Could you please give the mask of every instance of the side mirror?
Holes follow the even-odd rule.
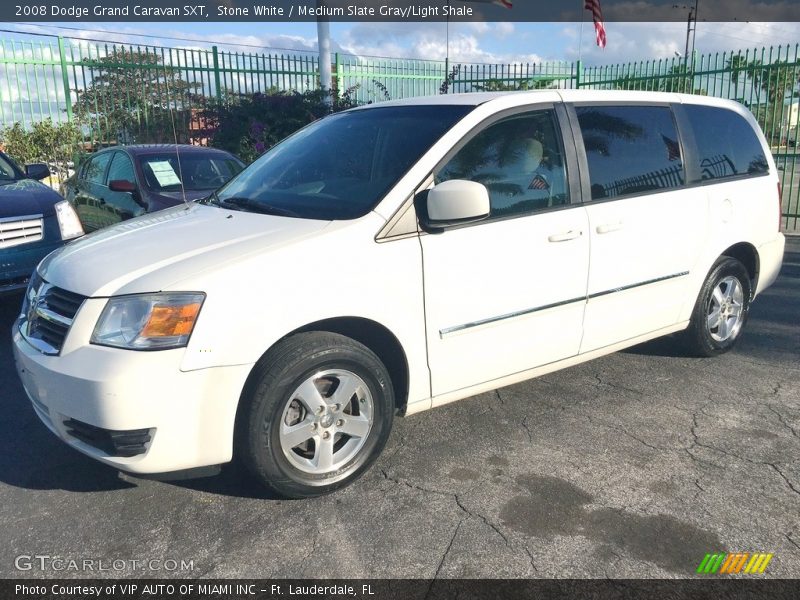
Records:
[[[27,177],[31,179],[37,180],[41,180],[46,178],[51,175],[49,166],[44,163],[33,163],[25,165],[25,172]]]
[[[487,188],[482,184],[476,182],[464,180],[451,180],[440,183],[419,196],[417,210],[422,225],[426,228],[435,230],[450,226],[482,220],[490,215],[490,202]]]
[[[108,186],[111,191],[118,192],[125,192],[132,193],[136,191],[137,187],[135,183],[127,180],[113,180],[109,182]]]

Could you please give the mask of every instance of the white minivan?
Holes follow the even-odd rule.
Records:
[[[741,335],[751,301],[778,277],[785,241],[780,231],[780,185],[770,149],[752,115],[738,103],[699,96],[643,92],[549,90],[532,92],[450,95],[382,103],[328,116],[278,144],[208,199],[137,218],[80,239],[49,255],[39,266],[12,331],[17,369],[38,417],[58,436],[79,451],[126,472],[156,477],[205,474],[237,456],[257,479],[283,497],[309,497],[341,488],[362,474],[384,448],[395,414],[411,414],[581,362],[681,330],[690,351],[707,357],[730,349]]]

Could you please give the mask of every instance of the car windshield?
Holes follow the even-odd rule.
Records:
[[[215,190],[226,183],[243,169],[243,165],[233,156],[216,152],[212,153],[202,153],[193,151],[178,154],[170,153],[147,155],[141,157],[141,165],[143,174],[148,187],[156,191],[178,191],[182,189],[194,191],[201,190]]]
[[[244,210],[304,218],[329,220],[352,219],[362,216],[374,208],[383,196],[440,137],[474,107],[459,105],[380,107],[344,112],[324,118],[301,130],[268,151],[217,193],[215,199],[223,206]]]
[[[4,183],[13,182],[19,180],[20,175],[10,161],[0,153],[0,184]]]

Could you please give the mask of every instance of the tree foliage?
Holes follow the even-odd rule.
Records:
[[[751,81],[755,88],[761,91],[761,102],[750,107],[763,130],[774,144],[786,143],[788,129],[783,121],[788,117],[789,109],[785,106],[787,97],[792,97],[796,92],[800,80],[797,67],[787,61],[778,60],[765,65],[759,58],[748,61],[741,61],[736,65],[739,73],[744,73]]]
[[[778,60],[769,64],[764,64],[758,59],[752,60],[743,67],[744,71],[753,82],[755,86],[759,88],[764,92],[769,103],[783,103],[787,94],[792,92],[800,82],[796,66],[790,64],[786,61]]]
[[[537,77],[526,79],[491,79],[487,80],[483,83],[473,85],[476,91],[484,91],[488,92],[503,91],[519,91],[528,90],[551,89],[555,88],[558,78],[554,77]]]
[[[202,84],[184,80],[178,68],[164,64],[163,56],[154,52],[121,48],[116,48],[101,58],[84,58],[83,65],[92,75],[91,81],[84,90],[79,90],[74,112],[76,116],[95,130],[95,136],[106,142],[119,140],[129,142],[163,141],[164,131],[171,131],[174,123],[177,131],[186,131],[191,114],[191,108],[204,105],[204,96],[198,91]]]
[[[204,116],[209,125],[208,135],[212,146],[222,148],[235,154],[249,163],[281,140],[309,123],[330,113],[352,107],[355,103],[351,96],[355,87],[340,94],[334,89],[332,104],[327,104],[328,93],[320,90],[308,91],[303,93],[272,90],[265,94],[259,93],[231,97],[229,102],[208,108]]]
[[[4,128],[0,134],[5,151],[19,164],[35,162],[44,162],[59,169],[63,176],[68,170],[67,164],[75,159],[75,155],[82,137],[79,127],[75,123],[63,122],[54,124],[51,119],[47,118],[32,125],[31,129],[25,129],[21,123],[17,122],[9,127]]]
[[[627,74],[616,79],[613,85],[613,89],[628,90],[651,91],[683,93],[689,93],[701,95],[707,95],[707,91],[701,87],[695,87],[695,76],[686,63],[673,64],[663,75],[644,75],[636,73]]]

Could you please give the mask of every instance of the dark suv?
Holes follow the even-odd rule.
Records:
[[[221,150],[189,145],[134,145],[100,150],[83,163],[77,172],[63,187],[64,196],[75,208],[86,231],[92,231],[137,216],[205,197],[227,182],[244,168],[244,164],[234,155]]]
[[[34,269],[41,259],[69,239],[82,235],[83,231],[72,207],[54,190],[38,181],[51,175],[47,164],[37,163],[27,165],[24,171],[0,151],[0,294],[25,288]]]

